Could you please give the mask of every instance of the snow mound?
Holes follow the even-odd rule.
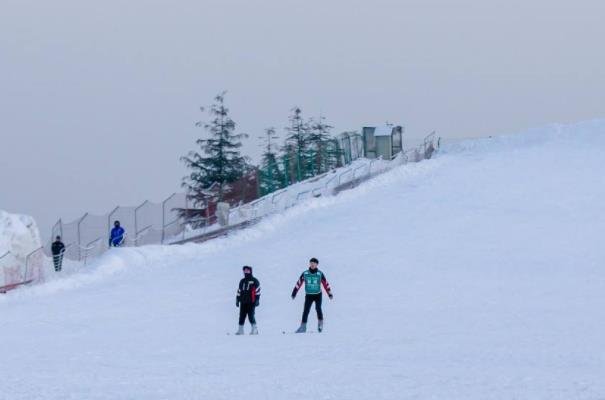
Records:
[[[25,215],[11,214],[0,209],[0,287],[10,284],[18,283],[25,279],[25,266],[27,256],[41,247],[41,240],[38,228],[33,218]]]
[[[0,209],[0,255],[10,252],[18,259],[24,261],[26,256],[35,250],[41,247],[41,237],[36,223],[32,217],[24,215],[15,214],[11,214]]]

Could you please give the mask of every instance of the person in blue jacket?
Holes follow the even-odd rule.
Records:
[[[109,247],[119,247],[124,243],[125,235],[125,229],[120,226],[120,222],[116,220],[114,223],[114,228],[111,229],[109,240]]]

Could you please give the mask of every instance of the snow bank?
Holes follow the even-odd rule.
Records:
[[[0,287],[21,282],[25,279],[25,266],[27,256],[41,247],[41,240],[38,228],[33,218],[25,215],[11,214],[0,209],[0,258]]]
[[[27,255],[41,246],[40,234],[37,226],[33,218],[25,215],[11,214],[0,209],[0,255],[9,251],[18,258],[24,260]]]

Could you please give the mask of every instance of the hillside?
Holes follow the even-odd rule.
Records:
[[[605,121],[593,121],[571,126],[553,126],[516,135],[467,141],[447,147],[434,159],[397,168],[336,197],[316,199],[231,236],[198,245],[114,249],[85,269],[0,297],[3,356],[0,373],[3,384],[0,399],[232,399],[247,396],[257,399],[390,399],[415,398],[466,399],[593,399],[605,396],[605,249],[603,245],[605,190]],[[334,301],[324,298],[325,332],[300,335],[288,334],[298,326],[302,309],[302,295],[293,302],[288,295],[311,256],[317,257],[334,290]],[[261,306],[257,311],[260,336],[229,336],[236,328],[235,290],[244,264],[252,265],[262,286]],[[315,317],[312,311],[309,325],[314,329]]]

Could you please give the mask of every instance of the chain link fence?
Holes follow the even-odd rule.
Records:
[[[66,246],[64,257],[71,260],[82,261],[101,255],[110,247],[110,232],[116,220],[126,231],[122,246],[140,246],[150,244],[161,244],[168,240],[178,236],[184,232],[185,227],[179,216],[179,210],[186,209],[190,206],[186,193],[174,193],[159,203],[155,203],[147,200],[137,206],[118,206],[107,213],[102,215],[85,214],[76,220],[66,223],[60,220],[52,227],[51,238],[61,236],[63,242]],[[50,256],[50,242],[44,248],[45,254]]]
[[[209,215],[207,203],[204,215],[199,221],[183,221],[183,211],[200,211],[189,207],[191,202],[186,193],[174,193],[159,203],[146,201],[136,206],[118,206],[102,216],[86,213],[76,220],[66,223],[60,220],[53,226],[51,238],[60,235],[65,246],[63,258],[86,264],[90,259],[100,256],[110,247],[109,237],[114,221],[119,220],[126,233],[122,246],[139,246],[151,244],[172,244],[198,240],[202,237],[244,226],[266,215],[284,210],[309,199],[337,194],[377,175],[404,164],[431,158],[440,145],[440,140],[433,131],[418,146],[398,153],[391,160],[361,158],[363,154],[357,135],[341,136],[345,166],[297,183],[249,202],[228,208],[222,217],[218,219],[215,208]],[[0,293],[25,284],[45,281],[45,271],[53,271],[51,248],[52,238],[49,243],[31,252],[23,259],[10,252],[0,255]],[[223,224],[216,223],[222,219]]]
[[[117,219],[126,232],[122,246],[139,246],[153,244],[182,243],[196,237],[226,227],[217,223],[216,206],[212,209],[207,205],[200,218],[184,222],[184,211],[202,211],[191,208],[191,202],[186,193],[173,193],[161,202],[155,203],[147,200],[136,206],[118,206],[107,213],[102,215],[85,214],[76,220],[66,223],[59,219],[52,229],[52,238],[59,235],[66,246],[64,257],[68,259],[83,262],[103,254],[110,246],[109,237],[113,224]],[[363,148],[360,135],[354,133],[342,135],[339,139],[344,151],[342,155],[345,166],[297,183],[244,204],[232,205],[226,217],[227,225],[234,225],[285,209],[309,198],[332,195],[397,166],[410,162],[416,162],[430,158],[440,143],[433,131],[416,147],[399,153],[390,160],[363,158]],[[50,243],[43,248],[44,255],[50,256]]]
[[[74,221],[66,222],[60,220],[52,227],[51,238],[61,236],[63,242],[67,247],[64,257],[71,260],[85,262],[104,253],[110,246],[109,235],[115,221],[119,221],[121,226],[126,232],[122,246],[137,246],[170,243],[187,238],[188,231],[215,229],[217,224],[216,204],[207,203],[199,209],[194,209],[191,201],[186,193],[174,193],[158,204],[147,200],[136,206],[117,206],[106,214],[98,215],[87,213]],[[361,136],[355,133],[345,133],[338,139],[345,150],[342,155],[344,163],[349,163],[362,156]],[[242,192],[240,197],[237,193],[231,202],[234,207],[259,196],[254,193],[249,193],[250,187],[236,183],[236,192]],[[45,254],[51,257],[50,242],[45,247]],[[244,213],[246,205],[239,210]],[[187,223],[183,222],[187,214]]]

